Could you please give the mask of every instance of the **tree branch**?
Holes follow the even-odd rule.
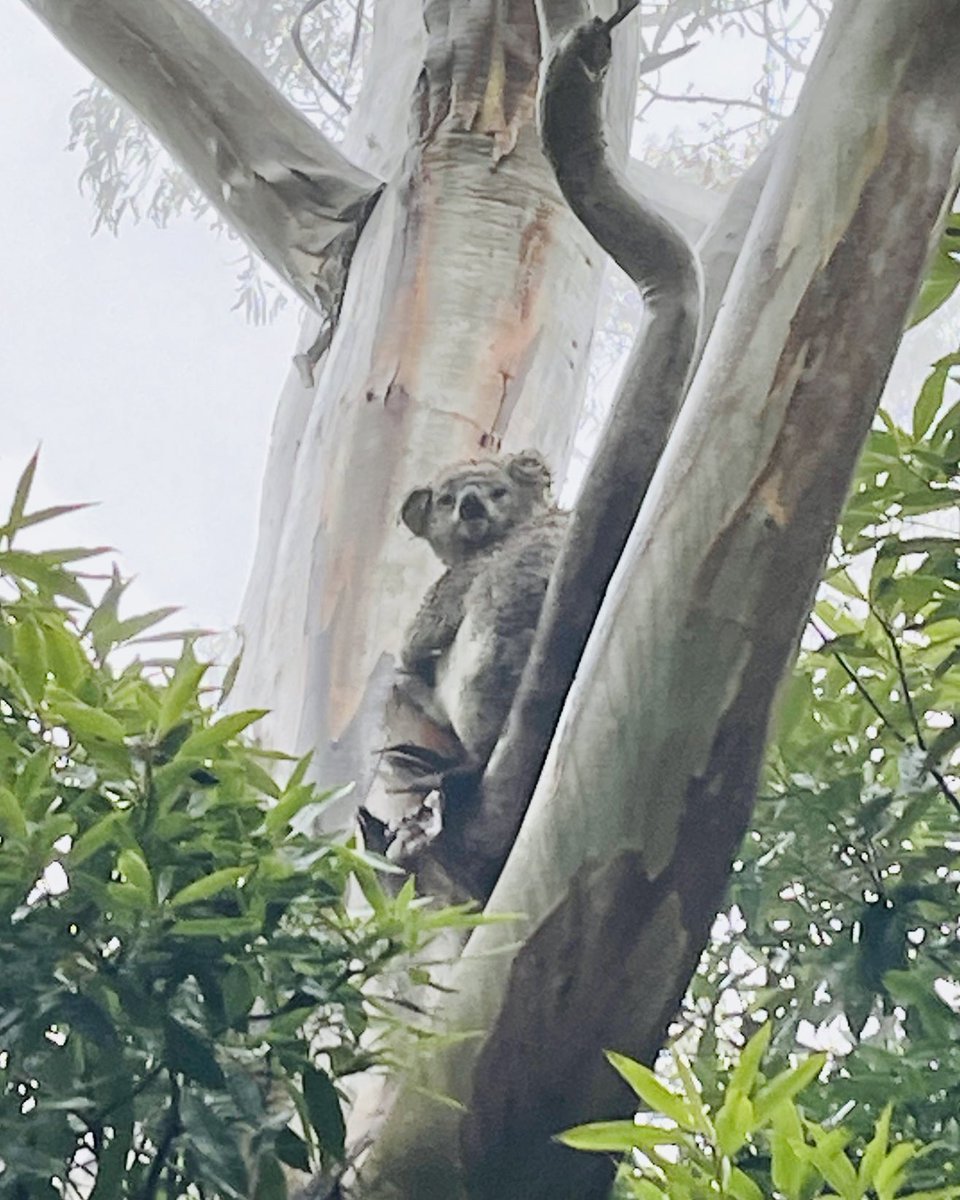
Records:
[[[275,89],[248,59],[189,0],[24,0],[58,38],[89,69],[136,112],[192,177],[213,205],[305,301],[330,313],[337,311],[353,246],[381,187],[378,181],[353,165]]]
[[[611,23],[590,16],[585,4],[578,11],[567,3],[568,14],[580,23],[562,36],[549,64],[540,101],[543,144],[566,200],[590,232],[640,288],[645,308],[644,321],[574,513],[549,587],[535,641],[507,728],[485,776],[481,806],[464,839],[472,855],[486,862],[491,884],[514,840],[541,769],[567,693],[605,593],[652,478],[683,397],[696,342],[700,300],[699,274],[694,254],[680,233],[641,196],[628,190],[625,178],[606,153],[601,106],[603,76],[611,54],[611,24],[623,19],[624,5]]]
[[[626,182],[631,192],[642,196],[665,220],[674,224],[691,242],[699,239],[711,226],[724,206],[724,199],[715,193],[642,162],[632,157],[625,166]]]

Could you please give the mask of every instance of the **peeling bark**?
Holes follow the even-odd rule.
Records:
[[[66,47],[138,115],[177,159],[212,204],[306,302],[333,315],[338,308],[353,247],[381,186],[379,180],[356,167],[271,85],[250,61],[188,0],[24,0]]]
[[[527,816],[487,911],[524,914],[514,923],[475,932],[455,973],[444,1027],[476,1035],[423,1061],[400,1098],[355,1194],[366,1200],[592,1200],[603,1195],[609,1178],[603,1161],[550,1144],[551,1133],[582,1120],[626,1114],[631,1108],[600,1054],[608,1046],[651,1062],[700,954],[751,809],[772,696],[793,652],[852,471],[928,256],[930,239],[958,185],[957,130],[960,126],[960,3],[919,0],[907,9],[896,0],[852,0],[836,9],[796,115],[784,136],[698,373],[594,630]],[[465,1105],[460,1111],[430,1096],[450,1096]]]

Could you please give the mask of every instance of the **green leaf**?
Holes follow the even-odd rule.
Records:
[[[747,1096],[751,1095],[761,1061],[769,1045],[772,1033],[772,1024],[769,1020],[751,1037],[742,1050],[736,1065],[730,1075],[728,1087]]]
[[[747,1096],[728,1084],[723,1105],[715,1115],[715,1124],[719,1148],[727,1157],[732,1158],[743,1145],[755,1125],[755,1115],[753,1106]]]
[[[269,709],[254,709],[228,714],[209,727],[198,731],[186,740],[180,750],[178,757],[185,758],[207,757],[211,751],[221,746],[268,713]]]
[[[199,918],[183,919],[176,922],[170,928],[171,935],[178,937],[227,939],[246,938],[260,932],[261,922],[257,919],[245,917],[225,917],[223,918]]]
[[[63,596],[86,607],[90,607],[90,598],[75,576],[57,566],[43,562],[42,556],[24,551],[9,550],[0,553],[0,572],[33,583],[41,592],[54,596]]]
[[[759,1187],[744,1171],[737,1167],[733,1167],[731,1171],[727,1189],[733,1200],[764,1200],[764,1195]]]
[[[280,1161],[292,1168],[304,1172],[310,1172],[311,1166],[308,1146],[294,1131],[287,1127],[280,1131],[275,1142],[275,1152]]]
[[[640,1125],[632,1120],[617,1120],[579,1125],[554,1136],[555,1140],[575,1149],[611,1153],[626,1153],[635,1148],[646,1149],[667,1145],[677,1145],[683,1136],[675,1129],[666,1129],[648,1125]]]
[[[218,870],[185,886],[168,901],[171,906],[176,907],[206,899],[228,889],[235,889],[238,880],[249,873],[250,867],[231,867]]]
[[[6,838],[26,838],[27,830],[26,821],[18,798],[11,790],[4,785],[0,784],[0,837]]]
[[[12,541],[12,535],[21,525],[26,506],[35,476],[39,454],[39,446],[27,463],[16,485],[14,496],[7,523],[3,531]]]
[[[128,848],[120,851],[117,858],[117,869],[124,878],[125,882],[152,900],[154,896],[154,887],[152,878],[149,868],[143,855],[138,849]]]
[[[684,1056],[673,1048],[671,1055],[692,1114],[696,1122],[696,1129],[709,1139],[713,1138],[715,1131],[704,1104],[694,1076]]]
[[[73,692],[90,669],[91,665],[77,636],[60,621],[55,618],[41,620],[48,659],[48,665],[58,685],[67,692]]]
[[[865,1148],[858,1170],[858,1181],[862,1191],[872,1186],[877,1169],[885,1157],[887,1151],[892,1113],[892,1104],[888,1103],[877,1121],[874,1134],[870,1141]]]
[[[103,847],[114,842],[128,820],[127,812],[115,811],[102,817],[86,830],[73,844],[67,860],[71,867],[79,866]]]
[[[786,1101],[791,1100],[813,1082],[822,1070],[828,1056],[824,1053],[818,1053],[810,1056],[795,1068],[784,1070],[756,1092],[753,1103],[758,1122],[765,1124],[770,1120],[777,1107]]]
[[[908,327],[918,324],[932,314],[950,297],[960,281],[960,263],[953,256],[960,248],[957,239],[948,228],[943,234],[932,265],[928,270],[908,322]]]
[[[790,1200],[804,1200],[808,1194],[806,1186],[813,1173],[798,1151],[804,1144],[803,1129],[800,1117],[795,1106],[788,1101],[778,1107],[773,1117],[771,1139],[771,1178],[774,1185]]]
[[[279,1160],[272,1154],[261,1156],[258,1165],[258,1174],[254,1200],[287,1200],[288,1192],[285,1176]],[[304,1170],[309,1170],[309,1163]]]
[[[64,1020],[71,1028],[85,1037],[94,1046],[102,1049],[106,1047],[115,1047],[118,1042],[117,1032],[113,1022],[109,1015],[99,1003],[90,997],[78,992],[60,994],[54,1011],[57,1021]]]
[[[339,1097],[329,1076],[323,1071],[314,1067],[307,1067],[303,1072],[303,1094],[311,1126],[317,1135],[324,1152],[339,1160],[344,1159],[345,1125]]]
[[[696,1122],[689,1108],[682,1098],[664,1086],[649,1068],[625,1056],[612,1051],[606,1051],[604,1056],[650,1110],[665,1115],[686,1130],[696,1131]]]
[[[16,656],[16,666],[20,676],[33,699],[38,702],[42,699],[46,688],[48,663],[46,645],[38,624],[32,617],[24,615],[14,626],[14,641]]]
[[[122,745],[125,735],[124,728],[116,718],[101,708],[95,708],[76,699],[71,699],[60,689],[51,689],[49,700],[53,715],[62,721],[78,741],[83,743],[89,739],[100,740],[117,745]]]
[[[240,1139],[235,1136],[229,1124],[219,1117],[204,1097],[198,1095],[191,1089],[186,1089],[181,1098],[180,1108],[183,1135],[204,1162],[206,1178],[226,1191],[231,1200],[241,1200],[249,1194],[249,1179],[242,1155]]]
[[[256,993],[248,971],[242,964],[233,964],[225,974],[221,986],[227,1018],[231,1026],[239,1025],[250,1011],[256,997]]]
[[[895,1144],[875,1170],[873,1177],[873,1186],[880,1200],[891,1200],[899,1174],[909,1161],[916,1157],[919,1148],[913,1143],[905,1141]]]
[[[125,643],[137,637],[142,631],[159,623],[180,611],[180,606],[166,606],[155,610],[119,621],[117,626],[115,639],[117,643]]]
[[[650,1180],[642,1179],[630,1179],[631,1194],[635,1200],[669,1200],[666,1193]]]
[[[191,647],[188,643],[184,648],[171,680],[163,691],[156,735],[157,740],[162,739],[181,718],[189,703],[195,701],[200,683],[207,669],[207,664],[199,663],[194,655]]]
[[[226,1081],[222,1069],[217,1061],[211,1044],[194,1031],[168,1015],[164,1025],[165,1064],[173,1071],[206,1087],[216,1090],[224,1089]]]
[[[292,818],[306,806],[317,801],[318,796],[312,785],[300,785],[292,790],[286,789],[281,799],[264,815],[264,827],[268,834],[275,835],[285,832]]]
[[[952,369],[960,364],[960,354],[950,354],[936,362],[922,387],[915,405],[913,415],[913,436],[915,441],[919,441],[926,435],[943,402],[945,387]]]

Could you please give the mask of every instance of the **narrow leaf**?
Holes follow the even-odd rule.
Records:
[[[303,1092],[310,1123],[317,1135],[324,1151],[337,1159],[342,1159],[344,1154],[345,1126],[339,1097],[329,1076],[319,1068],[307,1067],[303,1073]]]
[[[221,718],[216,723],[190,736],[181,747],[178,757],[185,758],[205,757],[213,750],[221,746],[268,713],[268,709],[253,709],[230,714]]]
[[[187,885],[169,900],[170,906],[177,907],[208,898],[235,886],[238,880],[248,873],[249,869],[244,867],[230,867],[216,871]]]
[[[689,1108],[682,1098],[664,1086],[649,1068],[625,1056],[612,1051],[605,1051],[606,1058],[649,1109],[663,1114],[685,1129],[692,1131],[696,1129],[696,1123]]]

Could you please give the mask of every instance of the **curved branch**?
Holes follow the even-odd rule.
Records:
[[[324,0],[309,0],[298,14],[291,28],[291,39],[304,67],[325,92],[348,114],[352,111],[351,106],[342,94],[330,84],[314,64],[304,45],[302,37],[302,27],[304,19],[321,4]],[[351,63],[354,46],[351,50]]]
[[[566,201],[598,242],[638,285],[645,304],[645,317],[599,447],[570,522],[569,532],[551,581],[533,649],[506,732],[487,770],[482,804],[464,840],[481,860],[491,885],[509,850],[539,775],[566,695],[609,583],[647,491],[684,394],[696,343],[700,302],[700,281],[695,255],[681,234],[643,197],[629,190],[626,178],[606,152],[601,105],[603,78],[611,55],[611,30],[632,4],[607,22],[596,17],[564,35],[548,67],[541,100],[541,121],[544,146]]]

